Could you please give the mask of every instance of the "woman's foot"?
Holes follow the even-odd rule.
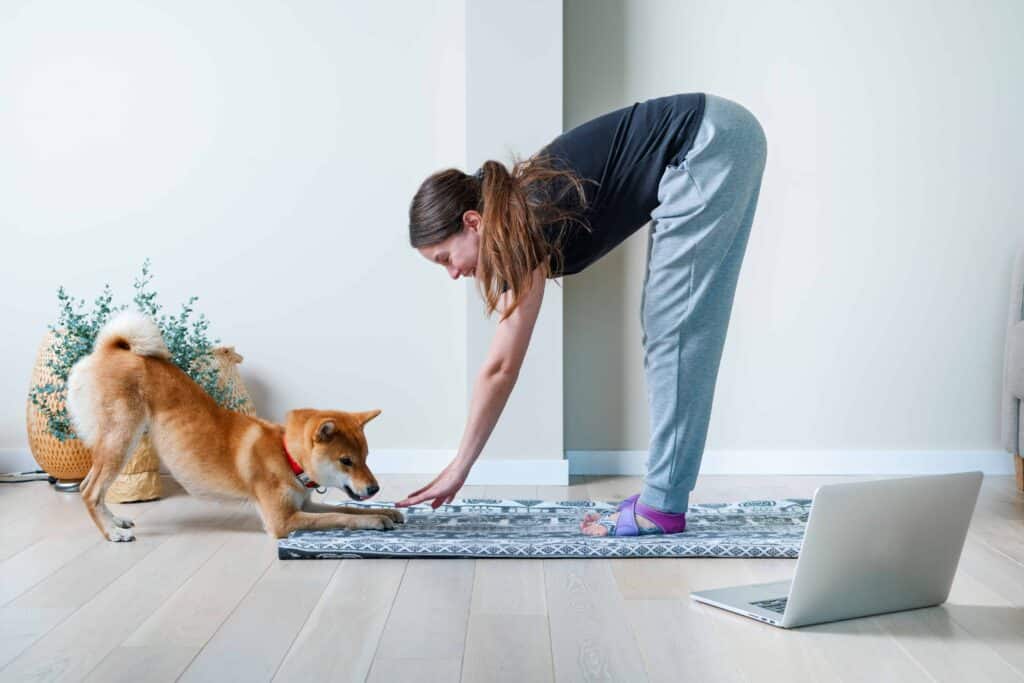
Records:
[[[644,505],[638,502],[639,494],[629,497],[621,503],[617,512],[603,515],[596,512],[587,512],[580,525],[581,531],[587,536],[615,536],[618,525],[619,515],[632,513],[637,528],[637,532],[622,535],[642,535],[672,533],[679,533],[685,530],[685,513],[665,513]]]
[[[619,512],[603,515],[596,512],[587,512],[579,527],[586,536],[600,536],[615,535],[614,530],[617,524]],[[660,533],[653,522],[637,513],[635,517],[638,528],[642,534],[654,529],[649,533]]]

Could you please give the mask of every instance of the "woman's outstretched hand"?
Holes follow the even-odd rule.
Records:
[[[453,460],[444,470],[428,484],[413,492],[404,499],[395,503],[396,508],[411,506],[432,499],[431,507],[436,510],[440,505],[450,502],[462,487],[468,475],[470,467],[465,465],[459,461]]]

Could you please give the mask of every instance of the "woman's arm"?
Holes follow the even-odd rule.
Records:
[[[478,458],[496,423],[518,378],[540,309],[545,288],[545,278],[539,271],[534,271],[530,289],[521,300],[515,311],[507,318],[499,322],[486,358],[478,374],[472,395],[466,428],[456,458],[470,467]],[[508,303],[508,292],[501,299],[498,310],[502,314]]]
[[[499,322],[486,358],[475,381],[465,430],[455,459],[432,482],[395,504],[400,507],[411,505],[433,498],[432,508],[451,500],[460,488],[491,434],[514,386],[523,362],[541,305],[545,288],[545,276],[538,270],[532,274],[531,287],[523,296],[512,314]],[[499,301],[498,311],[503,312],[508,302],[508,292]]]

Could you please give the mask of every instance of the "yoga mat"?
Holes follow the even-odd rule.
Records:
[[[615,512],[619,501],[572,500],[568,501],[469,499],[457,499],[434,510],[426,503],[402,509],[407,521],[388,531],[356,530],[297,531],[278,542],[279,559],[440,557],[445,558],[567,558],[678,557],[793,558],[799,553],[811,504],[811,499],[775,499],[689,505],[686,531],[680,534],[630,537],[588,537],[579,530],[579,522],[587,511]],[[352,502],[344,506],[370,508],[395,507],[390,503]]]

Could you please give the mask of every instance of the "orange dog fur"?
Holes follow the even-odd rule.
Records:
[[[111,541],[134,541],[133,522],[113,515],[105,503],[105,495],[144,431],[171,474],[193,495],[248,499],[257,503],[266,532],[279,539],[298,529],[389,529],[405,520],[399,510],[328,506],[311,502],[309,489],[299,481],[290,466],[282,443],[310,478],[322,485],[344,489],[355,500],[366,500],[380,489],[366,462],[368,449],[362,427],[379,414],[379,410],[354,413],[305,409],[289,411],[284,426],[222,408],[174,363],[155,323],[144,315],[125,311],[108,322],[98,334],[92,353],[76,363],[68,378],[67,409],[77,433],[93,454],[93,464],[80,489],[87,510],[104,537]]]

